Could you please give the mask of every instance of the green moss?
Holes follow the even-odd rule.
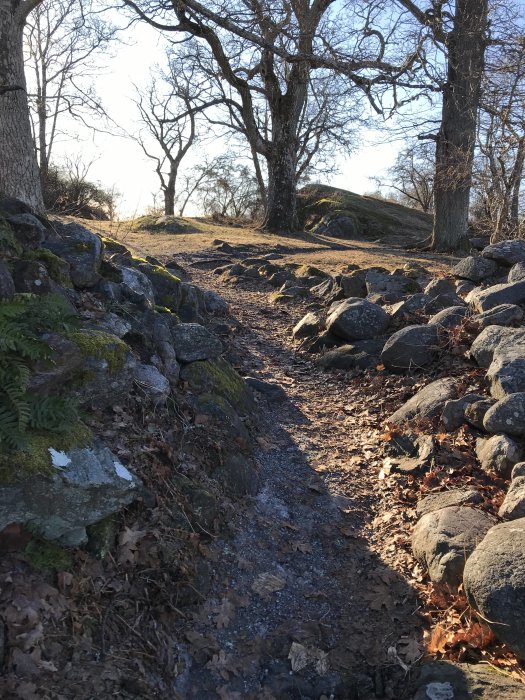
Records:
[[[21,244],[17,241],[12,228],[2,216],[0,212],[0,253],[14,255],[21,255],[23,251]]]
[[[270,303],[277,304],[282,303],[286,303],[294,300],[295,297],[291,295],[279,292],[274,292],[269,296]]]
[[[92,357],[103,360],[107,362],[110,374],[115,374],[123,368],[128,349],[127,344],[111,333],[96,330],[83,329],[66,334],[67,338],[78,345],[84,357]]]
[[[72,569],[73,565],[72,558],[65,549],[54,543],[36,539],[32,539],[25,548],[24,554],[29,563],[36,569],[53,572],[66,571]]]
[[[147,273],[154,276],[158,276],[167,281],[171,282],[178,285],[181,281],[178,277],[169,272],[166,268],[156,265],[150,265]]]
[[[169,307],[159,305],[155,305],[154,310],[159,313],[166,314],[170,314],[172,313]]]
[[[128,248],[124,245],[113,239],[109,237],[100,237],[103,243],[106,251],[110,253],[125,253],[129,252]]]
[[[222,359],[214,361],[210,360],[193,362],[185,368],[184,380],[188,382],[192,391],[214,395],[216,399],[220,397],[226,399],[231,406],[242,412],[248,412],[250,408],[250,398],[242,379],[229,363]]]
[[[112,514],[87,528],[88,540],[88,549],[100,559],[105,559],[112,549],[115,543],[117,532],[117,520],[115,515]]]
[[[79,447],[85,446],[91,443],[93,439],[93,435],[90,429],[79,420],[72,429],[66,433],[60,434],[44,431],[35,431],[28,434],[27,439],[28,444],[27,451],[16,451],[12,450],[0,451],[0,483],[13,483],[36,474],[51,474],[55,473],[52,463],[49,447],[59,451],[67,451]]]
[[[42,248],[25,252],[24,257],[27,260],[40,262],[44,264],[50,277],[59,284],[65,287],[73,288],[69,273],[69,266],[67,262],[47,249]]]

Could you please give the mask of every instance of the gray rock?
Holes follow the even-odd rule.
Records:
[[[16,239],[25,247],[39,247],[44,241],[47,232],[46,228],[37,217],[29,213],[20,213],[8,217],[7,220],[14,230]]]
[[[290,279],[294,279],[294,275],[290,271],[286,270],[280,270],[273,274],[268,278],[268,282],[275,287],[281,287],[286,281]]]
[[[41,263],[36,261],[16,260],[12,262],[12,274],[16,292],[43,295],[51,292],[51,281],[46,267]]]
[[[314,229],[316,235],[324,235],[335,238],[342,239],[352,239],[357,237],[359,230],[355,219],[351,216],[339,214],[329,214],[324,216]]]
[[[473,250],[478,251],[482,251],[485,247],[489,245],[490,241],[490,237],[487,235],[482,235],[478,236],[469,238],[469,242]]]
[[[508,478],[514,465],[523,459],[525,455],[524,450],[522,445],[507,435],[503,434],[499,435],[495,435],[487,439],[479,438],[476,441],[476,455],[480,463],[481,468],[487,472],[493,472],[504,478]]]
[[[331,333],[324,331],[317,337],[308,342],[305,350],[310,353],[318,353],[339,346],[341,342],[341,339]]]
[[[345,298],[363,298],[367,296],[366,281],[366,270],[357,270],[348,275],[342,275],[340,283]]]
[[[414,529],[412,537],[412,551],[417,561],[427,568],[431,580],[435,583],[447,584],[456,587],[462,582],[462,576],[465,563],[476,547],[496,521],[493,517],[481,511],[467,507],[455,506],[450,506],[426,514],[419,520]]]
[[[373,270],[369,270],[366,274],[365,278],[367,293],[370,295],[377,295],[382,298],[385,303],[393,303],[399,301],[409,294],[413,294],[422,291],[416,281],[401,274],[391,274],[380,272]]]
[[[486,413],[496,402],[494,399],[482,399],[466,406],[464,410],[464,417],[466,422],[479,430],[484,430],[483,423],[484,417]]]
[[[519,262],[514,265],[509,272],[508,277],[508,282],[516,282],[525,280],[525,262]]]
[[[209,397],[213,400],[210,404],[210,413],[222,416],[216,407],[227,402],[230,409],[226,408],[226,415],[249,415],[253,410],[254,404],[253,395],[241,377],[223,357],[216,360],[193,362],[184,366],[181,370],[181,379],[187,383],[192,395]],[[219,401],[215,401],[215,397],[219,397]]]
[[[222,344],[218,337],[213,334],[204,327],[195,323],[182,323],[175,326],[172,332],[174,349],[178,361],[185,363],[192,362],[199,360],[216,359],[223,352]]]
[[[149,279],[144,273],[137,269],[125,267],[119,267],[122,274],[122,284],[121,286],[124,296],[132,302],[143,306],[146,308],[152,308],[155,304],[155,297],[152,285]]]
[[[473,315],[470,320],[482,328],[492,325],[505,326],[510,326],[516,323],[522,323],[524,316],[522,308],[514,304],[502,304],[480,314]]]
[[[59,237],[53,240],[48,239],[43,245],[60,257],[64,258],[70,265],[70,274],[72,282],[76,287],[85,288],[95,287],[100,278],[100,267],[103,249],[103,245],[100,237],[80,225],[75,223],[66,224],[54,223]]]
[[[428,324],[439,326],[443,328],[452,328],[462,324],[467,316],[471,313],[467,306],[451,306],[453,307],[446,308],[436,314],[429,319]]]
[[[497,514],[502,518],[508,520],[513,520],[525,517],[525,476],[518,476],[512,480],[511,484],[503,502]]]
[[[488,326],[477,336],[472,345],[470,351],[470,355],[477,363],[481,367],[488,368],[492,362],[496,353],[499,351],[500,347],[508,349],[509,347],[520,348],[525,352],[525,329],[518,329],[508,328],[501,326]]]
[[[321,367],[347,370],[357,368],[364,369],[376,365],[380,362],[381,351],[384,345],[384,339],[370,339],[366,340],[356,341],[354,343],[341,346],[327,352],[319,359],[318,363]]]
[[[53,393],[60,389],[65,382],[72,377],[82,364],[83,358],[79,347],[75,343],[60,335],[54,333],[45,335],[41,338],[48,344],[52,351],[50,361],[40,362],[35,366],[30,378],[29,389],[36,393]]]
[[[525,241],[519,239],[502,241],[489,245],[483,249],[482,256],[488,258],[506,266],[512,266],[520,262],[525,262]]]
[[[484,664],[454,664],[447,661],[425,662],[415,669],[415,675],[412,687],[415,692],[412,700],[525,700],[525,693],[523,684],[498,670]]]
[[[476,287],[475,283],[471,282],[468,280],[460,280],[462,279],[456,281],[455,290],[456,288],[456,294],[461,295],[466,295],[472,291]]]
[[[449,400],[445,403],[441,417],[442,422],[446,429],[446,430],[451,431],[457,430],[465,421],[465,411],[468,406],[475,403],[479,403],[484,398],[480,395],[472,393],[458,399]]]
[[[379,306],[365,299],[350,298],[339,303],[337,307],[329,314],[326,325],[329,332],[346,340],[359,340],[372,338],[384,332],[390,321],[389,315]]]
[[[484,289],[478,287],[471,291],[465,299],[477,313],[485,312],[503,304],[520,304],[525,302],[525,280],[518,282],[498,284]]]
[[[140,482],[129,470],[125,468],[109,449],[100,443],[93,446],[75,449],[65,452],[54,450],[50,440],[50,457],[55,468],[54,473],[49,476],[33,474],[30,479],[0,486],[0,529],[13,522],[22,523],[46,539],[59,541],[64,544],[74,546],[84,543],[87,539],[85,528],[110,514],[115,513],[131,503],[138,495]],[[48,468],[48,464],[42,464],[42,469]]]
[[[525,658],[525,594],[525,518],[497,525],[490,529],[467,563],[464,573],[464,587],[469,602],[482,615],[498,638],[504,643],[521,659]]]
[[[490,387],[491,395],[496,399],[501,399],[511,394],[525,391],[525,349],[517,351],[512,349],[506,350],[500,350],[493,360],[487,372],[487,378],[490,383]]]
[[[462,307],[466,306],[465,301],[455,293],[450,293],[446,294],[441,294],[431,298],[429,302],[424,306],[424,313],[433,315],[444,309],[447,309],[453,307]]]
[[[519,477],[525,476],[525,462],[519,462],[514,465],[514,466],[511,473],[511,480],[513,480]]]
[[[431,297],[423,293],[419,293],[411,296],[404,300],[392,305],[390,311],[391,315],[394,320],[408,318],[417,312],[422,310],[428,304],[431,299]]]
[[[454,489],[430,495],[419,501],[416,507],[416,514],[420,517],[427,514],[447,507],[468,505],[480,503],[483,499],[482,495],[474,488],[466,489]]]
[[[131,323],[127,320],[111,312],[107,312],[103,317],[92,320],[91,325],[92,328],[104,331],[112,334],[119,338],[123,338],[132,328]]]
[[[284,388],[277,384],[252,377],[245,377],[244,380],[247,386],[264,395],[271,401],[277,401],[281,402],[287,399],[287,394]]]
[[[167,308],[174,312],[178,311],[181,303],[182,293],[182,284],[179,278],[174,275],[163,266],[155,265],[145,262],[141,262],[134,267],[145,275],[150,281],[154,296],[155,303],[159,305]]]
[[[0,300],[9,300],[13,298],[15,294],[15,287],[13,279],[11,274],[7,268],[4,262],[0,260]]]
[[[133,377],[139,388],[155,405],[165,403],[170,394],[171,390],[169,381],[155,366],[138,363],[133,370]]]
[[[496,402],[487,412],[484,419],[484,427],[487,432],[492,433],[496,433],[503,432],[509,435],[521,437],[525,437],[525,392],[518,392],[510,395]]]
[[[441,278],[430,281],[423,291],[431,298],[433,298],[444,295],[455,295],[455,282],[451,279],[445,278]]]
[[[229,311],[229,306],[225,299],[218,293],[212,290],[206,290],[204,293],[204,298],[206,310],[209,313],[217,316],[223,315],[227,315]]]
[[[197,286],[186,283],[181,283],[180,288],[180,300],[178,308],[178,312],[180,319],[183,323],[201,323],[201,312],[205,313],[205,304],[204,295],[201,289]]]
[[[429,384],[422,389],[410,399],[389,418],[387,422],[397,424],[416,419],[425,418],[431,418],[438,415],[447,401],[456,398],[457,390],[457,384],[455,379],[451,378],[443,378],[435,381]]]
[[[435,441],[432,435],[419,435],[411,440],[413,451],[411,450],[409,454],[401,459],[395,466],[396,471],[404,473],[410,473],[423,472],[429,470],[432,466],[435,454]]]
[[[322,328],[322,320],[320,316],[312,312],[309,312],[297,323],[293,329],[292,334],[294,339],[310,338],[316,335]]]
[[[382,351],[381,358],[384,365],[389,369],[397,371],[410,369],[414,370],[427,365],[435,360],[439,349],[439,339],[437,327],[433,325],[425,326],[414,325],[405,327],[392,335],[387,341]]]
[[[479,282],[496,274],[498,267],[497,263],[493,260],[480,256],[470,256],[463,259],[452,268],[452,274],[457,277],[475,282]]]

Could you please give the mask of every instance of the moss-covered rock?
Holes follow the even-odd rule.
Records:
[[[280,292],[273,292],[269,297],[270,303],[275,304],[279,304],[288,303],[294,300],[296,296]]]
[[[136,266],[150,281],[154,291],[155,303],[162,306],[167,307],[170,311],[177,312],[180,306],[182,297],[181,280],[162,266],[150,264],[145,259]]]
[[[42,263],[46,268],[50,278],[62,286],[69,288],[73,286],[71,281],[70,270],[70,266],[68,262],[62,258],[56,255],[49,250],[44,248],[37,248],[39,249],[26,251],[23,257],[27,260],[32,261],[36,261]]]
[[[87,329],[78,329],[67,334],[68,339],[77,344],[80,349],[83,356],[103,360],[107,363],[108,369],[110,374],[116,374],[123,368],[129,349],[126,343],[113,334],[102,331]]]
[[[88,538],[87,549],[91,552],[99,559],[104,560],[114,547],[116,539],[118,526],[117,518],[115,514],[114,513],[86,528]]]
[[[207,394],[216,395],[227,400],[234,409],[241,414],[248,414],[253,408],[253,399],[246,385],[240,376],[226,360],[221,359],[193,362],[185,366],[181,372],[181,379],[188,383],[188,387],[193,394]]]
[[[300,278],[318,277],[325,278],[330,278],[330,274],[314,266],[307,264],[303,264],[298,267],[295,272],[295,275]]]
[[[27,545],[24,551],[24,555],[28,562],[36,569],[54,573],[71,570],[73,566],[73,562],[69,553],[62,547],[54,543],[38,539],[32,539]]]

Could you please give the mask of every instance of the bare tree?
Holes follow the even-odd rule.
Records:
[[[488,31],[488,0],[457,0],[453,3],[442,0],[434,0],[423,10],[414,0],[396,0],[415,17],[432,42],[436,42],[445,49],[447,69],[446,79],[442,86],[442,111],[440,128],[435,138],[436,146],[434,189],[434,224],[431,247],[436,250],[453,250],[463,246],[467,236],[470,193],[477,123]]]
[[[417,141],[400,151],[393,166],[388,169],[388,178],[374,178],[380,188],[385,187],[389,188],[395,192],[397,198],[402,204],[428,212],[433,211],[434,183],[434,154],[431,145],[426,141]]]
[[[145,90],[137,89],[136,105],[145,128],[136,138],[146,155],[154,161],[164,199],[164,211],[166,215],[174,215],[175,209],[177,178],[182,161],[198,138],[197,127],[197,118],[209,107],[207,84],[198,73],[198,63],[188,60],[186,55],[170,51],[167,56],[169,67],[168,71],[164,71],[158,66],[153,70],[151,82]],[[158,149],[156,154],[153,149]]]
[[[267,161],[268,193],[264,228],[271,231],[290,231],[297,227],[296,206],[296,180],[300,121],[307,101],[312,71],[325,70],[342,72],[369,97],[378,110],[381,106],[373,94],[375,87],[380,91],[394,82],[410,81],[419,54],[414,48],[399,60],[387,57],[387,52],[394,43],[388,43],[395,28],[383,29],[382,23],[395,24],[395,17],[386,17],[382,10],[382,3],[358,2],[350,6],[337,4],[330,0],[300,0],[296,2],[257,0],[247,2],[232,0],[227,7],[221,2],[200,3],[196,0],[173,3],[145,0],[123,0],[139,17],[158,29],[190,36],[207,44],[223,80],[235,94],[233,106],[252,150]],[[263,99],[269,126],[268,135],[262,133],[256,116],[257,102]]]
[[[239,164],[239,157],[237,153],[230,151],[214,158],[205,169],[206,177],[202,179],[197,189],[200,195],[202,207],[207,214],[233,218],[254,220],[261,212],[261,202],[257,180],[254,174],[247,165]]]
[[[44,195],[53,151],[57,138],[65,133],[65,127],[61,124],[66,116],[78,121],[95,129],[95,122],[91,117],[105,117],[105,112],[95,91],[93,80],[102,68],[98,60],[103,52],[107,52],[109,43],[115,39],[116,28],[100,18],[97,0],[44,0],[29,16],[25,33],[26,55],[26,68],[29,86],[29,103]]]
[[[44,207],[35,149],[31,132],[24,71],[23,44],[23,31],[28,14],[40,5],[41,0],[0,0],[0,185],[0,192],[21,199],[38,211],[42,211]]]

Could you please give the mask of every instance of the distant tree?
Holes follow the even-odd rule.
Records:
[[[198,138],[197,124],[198,116],[208,108],[210,102],[207,90],[207,85],[198,74],[198,64],[187,59],[185,55],[171,51],[167,55],[168,71],[164,70],[158,65],[153,70],[150,84],[144,89],[136,88],[137,94],[136,104],[144,129],[135,137],[146,155],[154,161],[164,200],[164,214],[175,215],[176,190],[177,180],[181,163]]]
[[[23,35],[25,23],[29,13],[40,5],[42,0],[0,0],[0,192],[19,198],[38,211],[42,211],[44,207],[36,155],[31,129],[24,72]]]
[[[61,136],[69,136],[70,124],[64,126],[64,117],[72,118],[93,129],[99,127],[93,117],[98,121],[105,113],[94,87],[94,80],[101,70],[100,59],[103,52],[107,53],[109,43],[116,37],[116,28],[100,18],[98,0],[45,0],[29,15],[25,33],[26,69],[29,87],[29,103],[43,189],[46,189],[50,164],[57,139]]]
[[[426,141],[420,141],[406,147],[399,153],[393,166],[388,169],[388,175],[387,179],[379,178],[374,178],[379,186],[389,188],[395,192],[397,200],[401,203],[430,213],[433,209],[434,183],[434,154],[432,146]]]

